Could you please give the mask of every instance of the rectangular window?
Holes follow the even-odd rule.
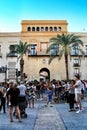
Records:
[[[41,42],[40,45],[40,51],[46,51],[48,46],[48,42]]]
[[[74,64],[79,64],[79,59],[74,59]]]
[[[79,68],[74,68],[74,74],[79,74]]]
[[[16,47],[15,49],[16,44],[14,45],[10,45],[9,48],[9,54],[8,52],[7,57],[17,57]]]
[[[2,57],[1,46],[0,44],[0,57]]]
[[[53,47],[52,45],[51,51],[51,55],[57,55],[59,51],[59,46],[58,45],[54,45]]]
[[[1,44],[0,46],[0,54],[1,52]]]
[[[16,52],[15,47],[17,45],[11,45],[9,46],[10,52]]]
[[[87,55],[87,44],[85,47],[85,55]]]
[[[37,46],[36,44],[33,44],[29,46],[28,49],[28,54],[31,55],[36,55],[37,53],[37,48],[36,50]]]
[[[74,59],[73,63],[75,67],[76,66],[80,66],[80,62],[79,59]]]
[[[78,55],[79,53],[79,51],[78,46],[74,46],[73,45],[71,54],[74,55]]]

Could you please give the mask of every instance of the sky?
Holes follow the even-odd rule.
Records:
[[[67,20],[68,24],[68,32],[87,32],[87,0],[0,0],[0,32],[20,32],[21,30],[21,20]]]

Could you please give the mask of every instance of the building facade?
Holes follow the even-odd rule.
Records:
[[[66,74],[65,73],[65,62],[63,56],[62,58],[59,62],[58,60],[58,56],[54,59],[50,65],[48,63],[50,55],[55,50],[51,50],[51,52],[47,54],[46,55],[46,51],[50,44],[49,41],[50,38],[54,37],[59,34],[61,35],[62,33],[66,34],[68,33],[70,34],[67,29],[67,25],[68,25],[66,20],[23,20],[21,23],[21,32],[19,33],[0,33],[0,66],[5,66],[6,64],[8,69],[7,72],[7,79],[14,80],[16,80],[15,72],[16,68],[21,69],[19,68],[19,64],[17,61],[17,56],[16,52],[13,52],[12,49],[15,45],[19,43],[20,39],[22,42],[26,42],[30,45],[28,49],[27,53],[24,57],[24,73],[26,73],[28,77],[28,80],[38,80],[42,79],[46,80],[52,80],[54,79],[59,80],[57,79],[61,80],[65,79]],[[83,49],[85,53],[85,57],[83,59],[81,55],[80,54],[81,61],[76,55],[78,52],[78,46],[76,50],[75,51],[72,47],[72,57],[70,61],[69,59],[69,78],[72,79],[75,73],[80,73],[82,79],[87,79],[87,74],[86,70],[87,62],[87,33],[81,32],[79,33],[74,33],[75,35],[79,35],[84,43]],[[2,77],[0,82],[3,80],[5,80],[5,75],[4,73],[0,73],[1,77]]]
[[[58,62],[57,57],[49,66],[48,62],[50,54],[46,54],[46,51],[49,45],[49,39],[56,36],[58,34],[67,33],[67,21],[65,20],[39,20],[31,21],[33,20],[26,21],[28,20],[23,20],[21,24],[22,28],[21,35],[21,40],[24,42],[28,42],[26,43],[31,44],[31,47],[29,48],[29,52],[27,57],[23,58],[25,59],[25,69],[24,69],[27,74],[31,80],[35,79],[46,78],[50,80],[55,79],[64,79],[65,77],[65,68],[64,66],[61,70],[60,68],[61,63],[62,65],[64,64],[63,62],[65,61],[61,60],[58,65]]]
[[[0,68],[5,68],[6,66],[7,70],[7,73],[5,74],[6,73],[1,71],[0,74],[0,82],[4,82],[6,77],[6,79],[8,79],[12,80],[16,80],[16,74],[15,76],[16,70],[16,68],[19,68],[19,63],[17,61],[17,55],[13,50],[14,46],[19,43],[20,37],[20,33],[0,33]]]

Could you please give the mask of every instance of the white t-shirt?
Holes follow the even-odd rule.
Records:
[[[82,83],[80,80],[78,80],[75,85],[76,85],[75,92],[76,93],[80,93],[81,95]]]
[[[20,92],[20,95],[25,96],[26,86],[22,84],[21,84],[16,88],[19,88]]]
[[[52,87],[55,89],[55,85],[53,83]]]

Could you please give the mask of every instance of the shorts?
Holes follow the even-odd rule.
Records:
[[[76,92],[75,97],[76,102],[81,102],[81,98],[82,94],[78,93],[77,94]]]
[[[49,98],[48,96],[48,102],[52,102],[52,98]]]

